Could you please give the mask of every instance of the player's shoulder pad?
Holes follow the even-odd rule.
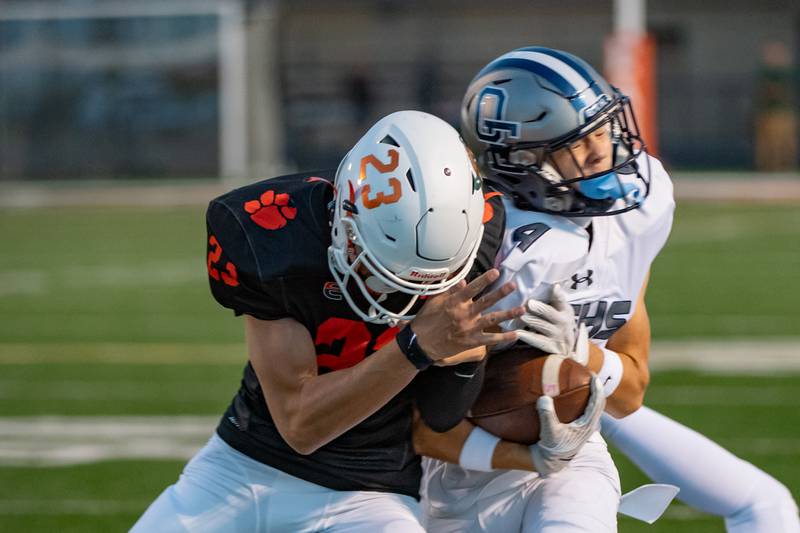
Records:
[[[502,268],[510,272],[518,272],[526,270],[536,278],[537,284],[554,282],[560,280],[568,273],[572,273],[585,259],[589,249],[590,239],[588,232],[580,225],[569,218],[556,216],[541,212],[519,209],[510,202],[506,202],[506,227],[502,255]]]
[[[233,190],[211,201],[206,212],[209,279],[214,296],[224,306],[259,316],[272,314],[252,310],[262,304],[269,286],[284,277],[327,274],[327,250],[330,240],[327,206],[333,195],[331,171],[311,174],[305,173],[264,180]]]

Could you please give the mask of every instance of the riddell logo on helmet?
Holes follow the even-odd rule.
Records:
[[[419,280],[428,281],[437,281],[443,279],[447,277],[447,272],[437,273],[422,272],[415,270],[411,270],[408,275],[410,278]]]

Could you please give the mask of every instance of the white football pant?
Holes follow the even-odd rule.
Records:
[[[434,533],[491,532],[514,533],[612,533],[617,531],[616,515],[620,497],[619,475],[602,438],[596,433],[564,470],[547,478],[543,478],[532,472],[514,471],[472,472],[453,465],[430,459],[424,459],[423,503],[424,521],[427,531]]]
[[[602,421],[602,434],[655,482],[677,485],[681,489],[677,497],[689,505],[704,512],[724,517],[727,531],[731,533],[800,533],[800,521],[797,507],[788,489],[778,481],[749,463],[737,457],[704,436],[646,407],[620,420],[604,414]]]
[[[302,480],[259,462],[235,450],[215,434],[209,441],[189,462],[177,482],[166,489],[149,507],[130,531],[138,533],[207,532],[329,532],[365,533],[380,532],[388,533],[424,533],[420,521],[420,505],[413,497],[391,493],[360,491],[337,491]]]

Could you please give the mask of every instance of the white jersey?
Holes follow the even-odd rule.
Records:
[[[618,215],[592,218],[590,234],[578,220],[519,209],[505,196],[506,228],[503,242],[495,263],[501,274],[496,285],[514,280],[517,290],[499,302],[494,309],[505,309],[522,304],[531,297],[548,301],[554,284],[561,284],[580,321],[585,322],[589,334],[597,344],[604,344],[612,334],[625,324],[634,312],[639,293],[653,261],[665,243],[671,229],[674,206],[672,182],[660,162],[652,157],[643,154],[639,159],[640,167],[650,164],[650,192],[640,208]],[[454,515],[468,508],[478,500],[536,480],[539,475],[531,472],[508,470],[485,472],[468,471],[457,465],[424,458],[423,494],[426,512],[433,517]],[[589,442],[604,442],[599,434],[594,434]]]
[[[560,284],[574,308],[578,320],[586,325],[590,337],[601,345],[630,318],[634,311],[638,296],[653,261],[665,243],[671,229],[674,207],[672,183],[660,162],[653,157],[642,155],[649,158],[651,180],[650,193],[640,208],[614,216],[594,217],[591,221],[591,235],[578,220],[518,209],[509,198],[504,198],[506,210],[506,228],[503,242],[495,264],[502,274],[497,283],[516,282],[517,290],[497,304],[496,308],[503,309],[523,304],[530,297],[548,302],[553,284]]]

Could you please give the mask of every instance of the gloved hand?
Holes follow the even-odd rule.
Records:
[[[605,398],[602,385],[597,377],[593,375],[589,401],[583,415],[571,423],[562,423],[557,418],[552,398],[546,395],[539,398],[537,402],[537,408],[540,420],[540,440],[529,447],[534,465],[538,473],[544,477],[561,470],[567,466],[569,462],[580,450],[592,434],[599,429],[601,416],[605,407]]]
[[[518,339],[549,354],[557,354],[569,357],[586,366],[589,356],[588,337],[584,324],[576,328],[574,311],[572,307],[567,301],[566,295],[560,285],[556,284],[553,288],[549,304],[535,299],[530,299],[525,303],[526,313],[518,318],[516,324],[522,326],[517,331]]]

